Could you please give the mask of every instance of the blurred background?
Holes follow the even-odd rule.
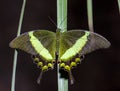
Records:
[[[94,31],[100,34],[106,38],[111,42],[112,46],[108,49],[102,49],[98,51],[93,52],[85,56],[85,59],[81,62],[83,63],[79,65],[74,69],[72,70],[75,80],[75,84],[73,85],[69,85],[69,91],[120,91],[120,17],[117,0],[93,0],[94,22]],[[16,37],[21,7],[22,5],[22,0],[0,0],[0,91],[10,91],[11,82],[12,74],[12,67],[13,63],[14,49],[9,48],[9,43],[12,39]],[[36,81],[40,71],[32,61],[31,56],[28,54],[23,52],[19,52],[18,59],[16,78],[16,91],[46,91],[50,90],[53,91],[57,91],[57,76],[56,69],[44,73],[41,84],[39,86]],[[52,31],[56,31],[56,26],[52,23],[48,17],[49,16],[56,24],[56,0],[27,0],[27,4],[26,6],[22,29],[22,33],[27,32],[32,30],[43,29],[47,29]],[[88,29],[87,10],[86,4],[86,0],[68,0],[68,30],[73,29]]]

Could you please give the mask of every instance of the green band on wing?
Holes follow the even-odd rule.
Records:
[[[60,59],[63,61],[68,61],[70,59],[82,50],[82,49],[85,45],[88,40],[87,36],[88,38],[89,34],[91,33],[86,31],[84,36],[83,36],[79,39],[77,40],[75,44],[64,53]]]
[[[28,33],[30,37],[30,41],[36,52],[42,57],[48,61],[53,60],[53,58],[49,52],[41,43],[33,34],[34,31],[30,31],[32,32],[28,32]]]

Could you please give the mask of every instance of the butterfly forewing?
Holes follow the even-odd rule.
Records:
[[[16,38],[10,43],[10,47],[17,49],[23,50],[24,51],[33,55],[39,55],[44,58],[44,59],[49,60],[55,59],[55,50],[56,46],[55,48],[56,41],[55,37],[56,37],[54,32],[52,32],[45,30],[38,30],[34,31],[31,31],[23,34]]]
[[[60,49],[60,54],[59,52],[60,56],[59,54],[61,60],[62,60],[66,61],[70,59],[78,53],[81,49],[81,47],[83,47],[86,42],[86,39],[84,38],[85,32],[84,31],[80,31],[78,34],[78,31],[74,30],[72,31],[70,31],[61,33]],[[82,40],[84,40],[80,42],[82,43],[78,43],[76,42],[80,39],[83,38]]]
[[[49,31],[45,30],[40,30],[42,31],[36,31],[32,34],[37,38],[38,38],[38,39],[41,43],[49,52],[53,58],[55,58],[56,46],[56,36],[54,32]]]
[[[92,33],[88,31],[82,30],[70,30],[70,31],[62,33],[61,34],[60,49],[60,54],[59,52],[61,60],[67,61],[69,60],[76,55],[79,54],[82,56],[83,55],[91,52],[100,48],[106,48],[110,46],[110,45],[109,41],[100,35],[96,33]]]
[[[90,32],[90,36],[89,34],[88,40],[86,44],[82,50],[80,54],[83,55],[91,52],[101,48],[106,48],[110,47],[111,44],[110,43],[107,39],[100,35],[96,33]]]
[[[14,40],[12,40],[9,45],[11,48],[19,49],[24,51],[33,55],[36,55],[37,54],[33,47],[32,46],[30,42],[28,33],[23,33],[25,34],[21,34],[18,38],[17,36]]]

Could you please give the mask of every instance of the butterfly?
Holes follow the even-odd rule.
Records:
[[[68,72],[70,75],[71,82],[73,83],[73,78],[70,70],[77,66],[77,64],[81,62],[81,57],[91,52],[101,48],[107,48],[111,45],[109,41],[107,39],[100,35],[96,33],[85,30],[70,30],[65,32],[61,32],[59,28],[58,30],[57,28],[56,33],[48,30],[40,30],[30,31],[22,34],[11,41],[9,45],[12,48],[22,50],[32,55],[32,58],[39,68],[41,68],[41,73],[38,79],[38,83],[40,83],[40,80],[43,72],[47,71],[54,68],[55,63],[59,64],[59,68],[64,70]]]

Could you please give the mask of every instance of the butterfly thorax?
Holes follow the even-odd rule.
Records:
[[[56,32],[56,55],[59,55],[59,53],[60,41],[61,34],[60,29],[57,29]]]

